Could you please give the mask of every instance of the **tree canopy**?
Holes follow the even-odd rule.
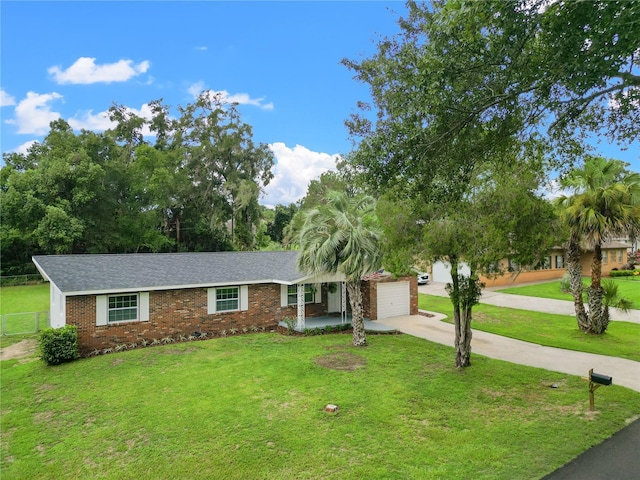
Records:
[[[272,178],[273,155],[267,146],[253,142],[251,127],[242,121],[236,108],[210,92],[203,92],[194,103],[178,108],[179,116],[173,119],[168,107],[159,100],[150,103],[151,119],[140,118],[122,106],[114,105],[109,112],[116,127],[103,133],[83,131],[76,135],[65,120],[54,121],[48,134],[41,143],[34,144],[26,154],[12,153],[3,155],[5,165],[1,170],[0,199],[2,203],[2,274],[18,274],[30,269],[30,255],[38,253],[118,253],[156,251],[208,251],[255,248],[261,213],[258,201],[262,189]]]

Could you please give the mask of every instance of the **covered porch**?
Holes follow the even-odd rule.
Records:
[[[324,330],[328,325],[335,329],[344,325],[349,329],[351,326],[351,315],[346,315],[342,317],[339,315],[330,315],[315,317],[306,317],[301,327],[297,321],[292,330],[302,333],[307,330]],[[390,332],[397,331],[395,328],[365,318],[364,323],[365,331],[380,332]],[[280,321],[278,325],[286,329],[291,327],[284,321]]]

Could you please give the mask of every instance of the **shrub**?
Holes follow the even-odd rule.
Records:
[[[571,291],[571,287],[569,275],[565,274],[560,281],[560,287],[561,291],[565,293]]]
[[[619,277],[630,276],[634,276],[635,273],[634,270],[623,270],[613,271],[613,269],[610,273],[611,278],[612,277]]]
[[[78,358],[79,354],[77,334],[77,327],[72,325],[68,325],[58,329],[49,328],[42,331],[39,338],[42,359],[49,365],[57,365],[65,362],[69,362]]]

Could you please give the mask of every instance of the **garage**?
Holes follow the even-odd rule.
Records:
[[[378,283],[377,288],[377,318],[381,319],[410,314],[410,282],[406,281],[390,282]]]

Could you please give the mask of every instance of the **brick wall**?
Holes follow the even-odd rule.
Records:
[[[195,332],[206,332],[210,335],[218,334],[223,330],[250,328],[254,326],[269,329],[275,328],[282,318],[288,316],[297,317],[297,306],[281,307],[280,284],[261,284],[248,286],[248,310],[207,314],[207,289],[203,288],[157,291],[149,291],[149,321],[139,322],[125,322],[100,326],[96,326],[96,301],[94,295],[66,297],[66,323],[78,326],[79,345],[83,354],[97,349],[112,348],[120,344],[147,341],[169,337],[187,336]],[[305,314],[309,317],[325,315],[327,306],[327,294],[325,286],[322,292],[322,303],[306,305]]]

